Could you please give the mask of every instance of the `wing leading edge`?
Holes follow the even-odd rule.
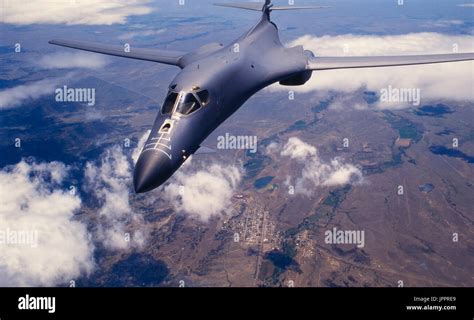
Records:
[[[459,53],[457,54],[444,54],[422,55],[389,56],[373,56],[323,57],[312,57],[308,58],[307,66],[307,70],[323,70],[340,69],[357,68],[380,67],[398,66],[424,64],[429,64],[451,62],[465,61],[474,60],[474,53]]]
[[[103,54],[128,58],[149,61],[182,67],[180,64],[180,59],[187,53],[183,52],[136,48],[131,45],[129,52],[126,51],[124,46],[112,45],[79,41],[58,39],[49,41],[50,44],[66,47]]]

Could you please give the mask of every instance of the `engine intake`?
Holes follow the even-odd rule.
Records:
[[[280,81],[278,82],[282,85],[289,86],[297,86],[305,84],[311,77],[312,74],[312,70],[306,70],[293,75],[287,78]]]

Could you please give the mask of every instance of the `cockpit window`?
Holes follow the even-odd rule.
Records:
[[[200,100],[202,104],[202,105],[206,105],[208,103],[209,97],[209,92],[207,90],[203,90],[198,92],[197,91],[197,95]]]
[[[178,96],[178,93],[173,92],[169,91],[164,103],[163,104],[162,109],[162,113],[165,114],[171,113],[172,110],[176,100]]]
[[[184,115],[188,115],[197,110],[201,107],[200,103],[192,93],[188,93],[186,94],[182,94],[180,98],[180,100],[176,109],[176,112],[180,113]]]

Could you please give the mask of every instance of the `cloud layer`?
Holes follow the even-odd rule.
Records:
[[[344,163],[342,159],[338,157],[333,158],[327,163],[319,157],[317,148],[295,137],[290,137],[287,142],[280,150],[280,155],[294,160],[303,165],[301,175],[295,178],[287,177],[286,185],[294,185],[296,195],[299,193],[309,196],[314,188],[321,186],[333,186],[342,185],[350,183],[360,183],[363,179],[362,172],[358,168],[351,164]],[[277,150],[276,146],[272,146],[272,150]]]
[[[140,138],[138,142],[137,146],[133,151],[131,157],[134,165],[137,162],[141,152],[145,144],[147,139],[151,132],[151,130],[147,130]],[[189,158],[188,161],[190,160]]]
[[[85,169],[85,188],[87,192],[95,197],[99,203],[99,207],[97,211],[99,218],[98,230],[96,236],[104,245],[108,249],[124,249],[136,247],[141,248],[145,241],[145,234],[141,231],[136,229],[132,232],[128,229],[132,225],[140,225],[144,222],[141,217],[133,212],[129,200],[131,180],[132,175],[129,161],[123,152],[122,148],[117,145],[106,150],[102,156],[99,164],[92,162],[87,163]]]
[[[203,221],[207,221],[213,216],[222,214],[231,203],[231,198],[242,177],[241,171],[238,167],[231,165],[212,164],[203,169],[195,171],[191,168],[185,167],[176,172],[172,179],[172,182],[164,187],[164,198],[174,205],[175,209],[179,211],[184,212],[198,218]]]
[[[60,85],[64,84],[64,82],[72,77],[73,73],[69,72],[66,76],[62,77],[35,81],[9,88],[0,91],[0,110],[18,107],[27,101],[37,99],[49,94],[53,94],[55,89]],[[99,55],[80,52],[68,53],[60,52],[55,54],[43,55],[35,64],[39,67],[45,69],[57,69],[78,68],[95,69],[103,67],[107,64],[107,59]]]
[[[83,189],[94,201],[94,228],[88,231],[85,224],[74,219],[74,215],[80,211],[84,212],[87,208],[76,190],[71,193],[66,182],[70,168],[60,162],[40,163],[28,163],[23,160],[14,166],[7,166],[0,171],[0,275],[0,286],[51,286],[61,284],[67,284],[81,276],[91,273],[94,268],[93,252],[96,244],[102,244],[106,249],[117,250],[142,249],[147,239],[147,229],[142,217],[132,210],[130,202],[131,171],[130,160],[120,146],[113,146],[106,149],[97,162],[87,162],[84,168],[84,178]],[[18,244],[5,242],[5,234],[12,234],[21,232],[30,234],[34,231],[37,235],[37,241]]]
[[[41,67],[45,69],[56,69],[77,68],[96,69],[105,66],[107,61],[105,57],[97,54],[88,53],[80,52],[57,52],[59,53],[50,54],[42,56],[39,60],[37,64]]]
[[[5,23],[24,25],[29,24],[43,24],[94,25],[110,25],[116,23],[122,24],[126,22],[128,16],[140,15],[144,15],[152,12],[152,8],[148,6],[149,0],[65,0],[61,1],[53,0],[4,0],[2,7],[2,13],[0,22]]]
[[[125,33],[119,36],[118,39],[124,40],[128,40],[136,38],[146,37],[151,36],[155,36],[163,33],[166,32],[166,29],[147,29],[145,30],[133,31]]]
[[[83,274],[87,274],[92,270],[94,265],[92,254],[94,249],[84,224],[74,220],[74,214],[81,208],[81,199],[75,194],[64,190],[61,186],[67,176],[68,168],[63,164],[58,162],[31,164],[22,161],[16,165],[7,167],[0,171],[0,231],[26,232],[37,231],[37,246],[14,243],[0,243],[0,286],[48,286],[61,283],[66,284]]]
[[[472,89],[473,73],[473,62],[460,62],[443,64],[350,70],[337,70],[314,72],[312,78],[303,86],[293,88],[297,91],[304,92],[317,91],[328,91],[353,92],[361,88],[365,88],[379,93],[382,88],[386,88],[390,85],[397,88],[420,88],[422,103],[435,99],[474,100],[474,93]],[[435,33],[413,33],[402,35],[374,36],[370,35],[353,35],[327,36],[317,37],[306,35],[291,42],[288,46],[302,45],[307,49],[311,50],[318,56],[399,55],[436,53],[451,53],[457,48],[458,52],[474,52],[474,37],[461,35],[446,35]],[[285,86],[273,85],[270,90],[289,90]],[[379,107],[385,107],[380,102]]]
[[[55,89],[62,79],[56,78],[54,79],[48,79],[36,81],[27,84],[21,85],[14,87],[5,89],[0,91],[0,110],[5,109],[9,109],[14,108],[19,106],[26,101],[39,98],[46,95],[53,93]]]

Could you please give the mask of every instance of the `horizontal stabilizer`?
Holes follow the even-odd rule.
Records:
[[[262,10],[264,3],[255,2],[249,3],[214,3],[214,5],[218,6],[234,8],[249,10],[258,11],[262,11]]]

